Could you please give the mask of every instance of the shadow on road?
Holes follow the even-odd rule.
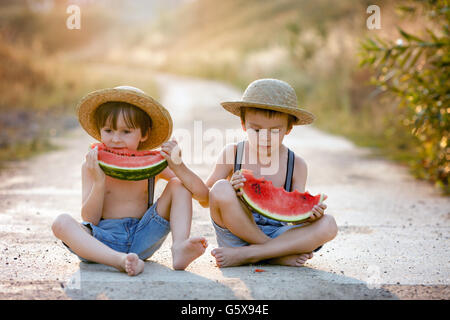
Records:
[[[130,277],[112,267],[99,264],[84,263],[80,261],[80,267],[78,271],[71,276],[69,281],[66,282],[64,290],[68,297],[75,299],[102,299],[145,300],[199,299],[203,300],[234,296],[232,290],[219,282],[205,278],[193,273],[186,271],[175,271],[163,265],[151,260],[147,260],[144,272],[136,277]],[[211,292],[212,292],[219,297],[212,297]]]
[[[220,269],[224,278],[233,279],[240,279],[241,286],[246,288],[240,290],[246,293],[240,298],[253,299],[289,300],[334,299],[398,299],[398,297],[390,292],[380,287],[373,287],[369,284],[354,278],[349,277],[308,267],[289,267],[260,264],[256,266],[245,266]]]

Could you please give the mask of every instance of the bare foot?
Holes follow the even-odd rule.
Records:
[[[247,264],[253,262],[244,254],[245,247],[220,247],[212,250],[211,255],[215,257],[217,266],[221,268],[226,267],[237,266]]]
[[[173,244],[172,248],[173,266],[174,270],[183,270],[194,260],[204,253],[205,250],[208,245],[206,239],[203,237],[196,237],[194,238],[190,238],[184,241],[177,245]]]
[[[290,266],[299,267],[304,265],[309,258],[310,260],[313,256],[313,252],[310,253],[306,253],[291,255],[281,257],[272,259],[269,260],[268,263],[273,264],[286,266]]]
[[[144,261],[143,261],[134,253],[130,253],[125,256],[123,263],[123,268],[128,275],[131,276],[135,276],[139,274],[143,271],[144,267]]]

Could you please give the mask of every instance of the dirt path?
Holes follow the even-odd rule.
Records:
[[[339,235],[302,268],[263,266],[266,272],[255,274],[253,266],[217,269],[209,252],[217,245],[207,210],[194,203],[193,235],[205,235],[210,243],[206,253],[183,272],[170,270],[170,238],[147,263],[144,273],[133,279],[106,266],[81,263],[52,236],[50,226],[55,216],[65,211],[80,220],[81,193],[80,167],[91,139],[79,128],[55,140],[63,149],[45,154],[23,162],[11,164],[0,173],[0,299],[399,299],[450,299],[449,239],[450,233],[450,199],[442,197],[426,183],[414,180],[404,168],[381,159],[369,158],[368,151],[356,147],[345,139],[323,133],[311,126],[296,127],[284,142],[307,161],[309,173],[307,188],[311,193],[324,192],[329,196],[327,212],[335,217],[339,227]],[[188,130],[194,135],[194,121],[203,120],[201,129],[216,128],[223,132],[227,128],[239,128],[239,120],[221,109],[218,102],[225,99],[238,99],[241,93],[220,83],[162,75],[155,77],[161,89],[160,100],[173,115],[175,128]],[[200,163],[194,158],[189,165],[205,179],[212,165],[208,163]],[[160,183],[156,192],[160,193],[165,183]]]

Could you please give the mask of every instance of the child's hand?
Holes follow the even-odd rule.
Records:
[[[310,217],[307,221],[308,222],[314,222],[321,218],[324,214],[324,212],[327,207],[327,205],[323,203],[322,203],[315,205],[312,210],[312,213]],[[327,195],[324,195],[324,197],[323,201],[325,201],[327,199]]]
[[[86,166],[87,170],[91,177],[94,182],[104,182],[105,180],[105,174],[98,164],[98,147],[94,147],[96,148],[90,150],[86,156]]]
[[[240,190],[244,185],[244,183],[246,180],[243,175],[242,175],[240,170],[239,170],[235,172],[234,173],[231,178],[230,181],[231,184],[235,190],[237,195],[240,196],[242,196],[242,192]]]
[[[173,139],[167,142],[166,142],[161,145],[161,150],[160,152],[163,157],[167,160],[169,167],[174,167],[172,166],[180,165],[182,162],[181,153],[181,149],[175,139]]]

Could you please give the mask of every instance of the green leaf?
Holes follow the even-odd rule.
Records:
[[[439,42],[439,39],[434,33],[431,29],[427,28],[426,27],[426,31],[431,37],[435,42]]]
[[[416,8],[411,6],[401,5],[396,7],[397,10],[402,11],[406,13],[414,13],[416,10]]]
[[[373,39],[369,38],[367,38],[366,45],[367,50],[372,51],[380,51],[381,49],[378,45]]]
[[[387,42],[386,42],[378,36],[375,36],[375,38],[384,48],[388,48],[386,47],[393,46]]]
[[[406,62],[407,62],[411,55],[413,51],[414,50],[408,50],[401,60],[400,59],[399,66],[401,68],[403,68]]]
[[[382,64],[380,63],[385,63],[391,54],[392,53],[392,49],[388,49],[385,53],[383,57],[380,61],[379,63]]]
[[[415,51],[417,52],[415,54],[408,65],[408,69],[413,68],[415,65],[417,61],[421,55],[423,51],[423,49],[419,48]]]
[[[422,42],[424,41],[416,36],[409,34],[403,30],[399,27],[397,27],[397,28],[400,33],[406,40],[410,41],[412,40],[418,42]]]

